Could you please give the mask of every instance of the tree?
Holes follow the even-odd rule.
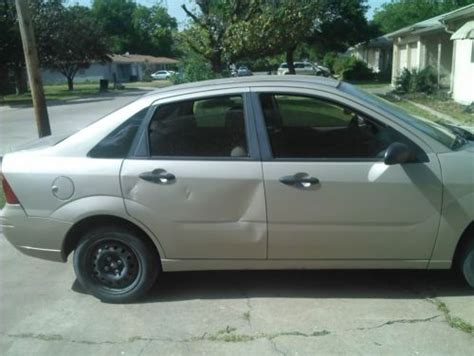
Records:
[[[409,0],[392,0],[392,1],[384,4],[379,8],[375,10],[373,21],[374,24],[378,25],[383,33],[389,33],[416,23],[473,3],[473,0],[419,0],[415,1]]]
[[[129,45],[129,51],[136,53],[153,55],[158,56],[169,56],[173,55],[174,49],[174,45],[173,32],[177,30],[177,24],[176,19],[170,16],[165,8],[160,6],[147,7],[139,5],[134,9],[132,23],[133,31],[131,35],[132,41]]]
[[[142,6],[131,0],[94,0],[92,6],[92,11],[94,16],[103,27],[105,35],[112,51],[116,53],[124,53],[126,52],[159,56],[169,56],[173,54],[173,32],[177,30],[177,24],[176,19],[170,16],[165,8],[159,5],[148,7]]]
[[[228,46],[236,57],[240,53],[246,52],[252,55],[268,55],[280,53],[284,53],[287,61],[289,72],[294,74],[294,55],[296,50],[308,44],[317,51],[323,53],[330,50],[341,50],[346,48],[351,44],[364,40],[373,33],[368,31],[369,27],[365,18],[366,6],[365,0],[318,0],[310,1],[288,0],[264,1],[261,6],[261,11],[253,18],[248,21],[241,21],[229,29]],[[239,41],[231,40],[231,38],[239,38]]]
[[[89,8],[82,6],[63,7],[61,3],[57,4],[48,3],[39,10],[37,14],[37,30],[40,46],[40,55],[45,66],[56,69],[66,77],[69,90],[73,90],[73,80],[79,69],[89,67],[92,62],[99,61],[108,61],[108,48],[104,40],[102,30],[93,16]]]
[[[200,10],[194,12],[188,9],[185,4],[181,6],[190,19],[191,25],[189,29],[183,33],[183,37],[189,47],[211,63],[212,70],[217,73],[223,69],[224,56],[232,53],[223,46],[230,41],[225,39],[229,34],[229,30],[232,26],[242,22],[250,21],[260,10],[260,0],[196,0],[196,4]],[[231,38],[237,41],[242,40],[237,38]]]
[[[15,81],[17,94],[22,94],[26,92],[27,88],[25,69],[24,58],[18,22],[14,0],[4,0],[0,2],[0,75],[7,80],[0,84],[2,86],[7,84],[8,72],[13,70]]]
[[[136,3],[132,0],[94,0],[92,4],[92,13],[97,20],[102,26],[111,50],[115,53],[123,53],[129,50],[129,46],[133,40],[133,17],[136,7]]]

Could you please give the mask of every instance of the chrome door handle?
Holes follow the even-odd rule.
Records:
[[[156,169],[150,172],[144,172],[139,175],[139,178],[152,183],[159,184],[169,184],[173,183],[176,179],[175,175],[171,173],[166,172],[166,170],[162,169]]]

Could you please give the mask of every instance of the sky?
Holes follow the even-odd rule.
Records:
[[[162,0],[163,5],[165,5],[168,9],[169,14],[177,19],[179,25],[182,28],[186,20],[186,16],[184,12],[181,7],[182,3],[188,5],[188,9],[193,7],[193,0]],[[381,6],[384,3],[390,0],[368,0],[369,10],[367,14],[369,19],[371,19],[373,15],[374,9]],[[72,4],[77,3],[87,6],[91,4],[92,0],[69,0],[68,2]],[[149,6],[156,4],[158,2],[155,0],[138,0],[136,2],[144,5]]]

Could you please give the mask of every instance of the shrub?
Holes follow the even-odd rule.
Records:
[[[396,80],[396,92],[401,94],[408,93],[424,93],[431,94],[437,90],[438,88],[437,76],[434,69],[429,66],[419,71],[415,69],[411,71],[405,68],[403,70],[399,77]]]
[[[176,75],[171,78],[174,84],[192,82],[205,80],[212,79],[219,77],[219,75],[215,74],[212,70],[210,65],[205,60],[198,58],[189,58],[185,61],[182,75]]]
[[[142,68],[143,72],[142,81],[147,82],[151,82],[152,80],[151,74],[155,73],[154,72],[153,68],[148,62],[144,62],[146,63],[143,63]]]
[[[325,54],[323,58],[323,65],[330,69],[330,71],[334,73],[334,65],[338,57],[336,52],[329,52]]]
[[[370,80],[374,79],[374,74],[370,68],[368,68],[366,63],[352,56],[341,55],[337,57],[334,63],[333,69],[336,74],[340,75],[342,80],[359,81]]]

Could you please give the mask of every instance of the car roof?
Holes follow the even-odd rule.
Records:
[[[158,89],[155,90],[145,95],[145,97],[154,96],[160,96],[177,95],[194,92],[198,89],[201,91],[222,89],[232,87],[252,87],[270,85],[281,86],[290,85],[294,86],[299,84],[303,86],[321,86],[334,89],[338,87],[341,82],[335,79],[305,75],[291,75],[287,76],[265,75],[260,76],[256,76],[218,79],[194,82],[192,83],[180,84]]]

